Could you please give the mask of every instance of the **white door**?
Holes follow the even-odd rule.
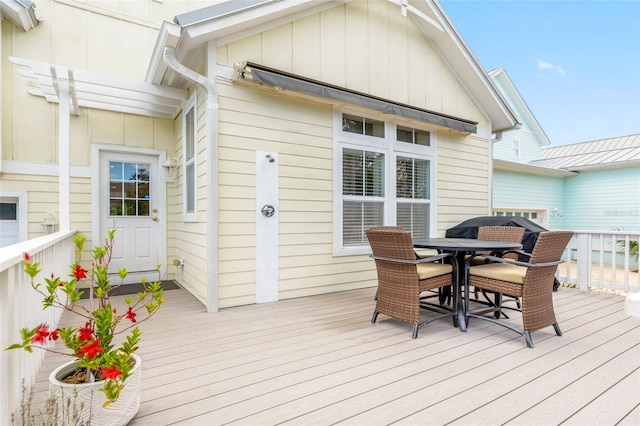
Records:
[[[116,228],[114,247],[109,270],[114,273],[120,269],[126,268],[129,274],[126,283],[139,282],[143,276],[151,280],[157,279],[155,272],[160,256],[160,224],[162,219],[158,200],[161,187],[158,158],[154,156],[138,155],[130,155],[118,153],[102,153],[100,164],[100,223],[101,240],[93,244],[103,244],[109,229]]]

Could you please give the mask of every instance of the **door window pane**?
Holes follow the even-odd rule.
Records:
[[[150,165],[142,163],[110,162],[109,201],[109,212],[110,216],[149,216],[150,190]]]

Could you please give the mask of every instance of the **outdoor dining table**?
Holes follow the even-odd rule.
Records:
[[[459,327],[461,331],[466,331],[465,313],[461,299],[461,289],[464,284],[464,273],[465,255],[473,254],[477,251],[501,252],[509,250],[517,250],[522,248],[522,244],[513,242],[483,240],[463,238],[417,238],[413,240],[413,247],[423,249],[435,249],[445,252],[454,253],[456,260],[456,267],[453,272],[453,280],[452,284],[455,292],[455,301]]]

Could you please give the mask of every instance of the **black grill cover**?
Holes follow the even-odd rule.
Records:
[[[548,230],[524,217],[510,216],[484,216],[469,219],[447,230],[445,236],[449,238],[477,238],[478,226],[510,226],[525,227],[525,232],[522,243],[524,251],[530,253],[533,249],[539,233]],[[525,261],[528,260],[525,256],[521,260]]]
[[[526,228],[522,243],[524,252],[531,253],[535,244],[539,233],[548,230],[526,218],[514,216],[510,217],[504,216],[485,216],[469,219],[447,230],[445,236],[448,238],[477,238],[478,226],[517,226]],[[560,285],[557,279],[554,279],[553,290],[556,291]],[[527,256],[520,255],[518,260],[527,262],[529,260]]]

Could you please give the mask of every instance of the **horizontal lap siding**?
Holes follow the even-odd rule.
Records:
[[[208,167],[207,162],[205,92],[198,87],[196,105],[197,122],[196,135],[196,203],[197,222],[185,222],[183,210],[184,188],[184,167],[179,167],[174,183],[167,186],[168,232],[168,245],[167,249],[169,264],[168,272],[173,272],[176,280],[202,302],[206,304],[207,290],[207,271],[210,266],[207,257],[207,192],[206,188]],[[180,164],[184,166],[184,148],[182,118],[181,113],[174,121],[174,137],[177,142],[171,156],[178,158]],[[184,268],[175,268],[171,263],[177,252],[184,261]]]
[[[276,151],[279,157],[279,298],[283,299],[308,294],[344,289],[352,282],[362,282],[362,278],[348,276],[361,275],[364,268],[349,258],[336,261],[332,255],[333,220],[332,213],[332,161],[333,153],[332,107],[293,99],[250,87],[225,85],[220,83],[220,179],[219,217],[220,223],[219,278],[221,307],[255,302],[255,225],[255,150]]]
[[[438,149],[437,168],[438,236],[443,236],[446,230],[471,217],[487,215],[489,210],[489,161],[489,140],[472,135],[466,137],[444,132],[438,132]]]

